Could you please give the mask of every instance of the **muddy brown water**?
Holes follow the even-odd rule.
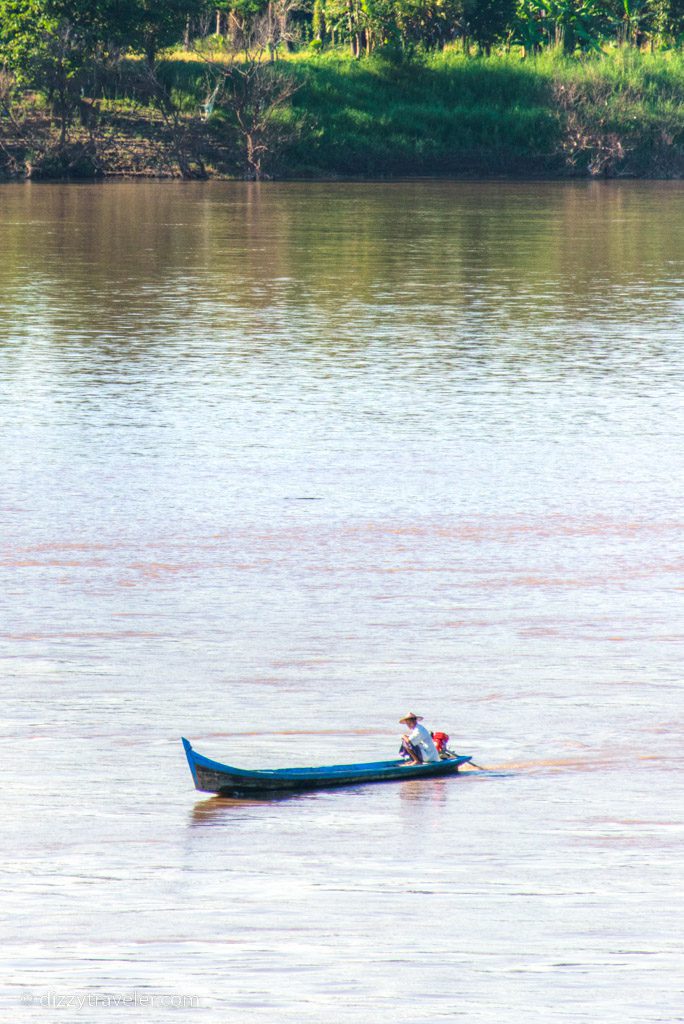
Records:
[[[684,1020],[681,734],[684,579],[684,192],[680,184],[415,183],[385,184],[141,184],[4,187],[0,192],[0,517],[3,776],[2,975],[7,1018],[101,1020],[124,1005],[129,1019],[311,1024],[469,1021],[473,1024],[641,1024]],[[185,734],[207,755],[246,767],[362,761],[393,756],[409,708],[494,772],[257,801],[217,800],[195,793],[178,738]]]

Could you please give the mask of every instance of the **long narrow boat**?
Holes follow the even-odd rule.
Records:
[[[246,797],[261,793],[290,793],[305,790],[354,785],[364,783],[422,779],[456,774],[461,766],[469,762],[472,757],[459,755],[434,763],[426,763],[419,765],[407,765],[404,761],[398,760],[328,766],[266,770],[244,770],[214,761],[196,752],[187,739],[181,738],[196,788],[201,791],[234,797]]]

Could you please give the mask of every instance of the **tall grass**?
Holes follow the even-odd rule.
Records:
[[[290,114],[300,129],[280,161],[281,173],[288,177],[324,176],[501,175],[536,176],[599,173],[678,177],[684,173],[684,55],[676,52],[645,53],[617,48],[606,53],[573,59],[552,50],[523,61],[517,53],[470,58],[452,49],[401,63],[377,56],[357,61],[338,51],[319,54],[301,53],[279,65],[298,82]],[[202,61],[173,58],[161,65],[162,78],[183,98],[186,109],[201,105],[207,90],[207,70]]]

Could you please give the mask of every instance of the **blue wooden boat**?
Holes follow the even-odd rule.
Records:
[[[456,774],[461,766],[471,760],[470,756],[457,755],[438,762],[412,766],[401,760],[314,767],[267,770],[244,770],[214,761],[196,752],[187,739],[181,738],[196,788],[201,791],[232,797],[247,797],[262,793],[289,793],[307,790],[378,782],[415,780]]]

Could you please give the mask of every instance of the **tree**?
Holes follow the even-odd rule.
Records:
[[[188,26],[193,20],[199,20],[211,5],[207,0],[99,0],[100,16],[99,21],[103,35],[123,46],[143,53],[149,63],[153,64],[160,50],[178,43],[186,37]]]
[[[268,175],[268,166],[284,143],[290,140],[294,129],[284,116],[285,109],[298,87],[293,76],[281,69],[275,59],[279,45],[289,38],[288,19],[289,12],[300,7],[299,0],[273,0],[262,15],[246,19],[229,36],[233,59],[229,64],[215,61],[203,54],[213,85],[209,91],[210,101],[218,107],[213,117],[217,125],[225,124],[238,144],[247,177],[259,181]]]
[[[477,43],[481,51],[489,54],[494,43],[501,39],[512,26],[515,20],[516,6],[516,0],[464,0],[463,9],[463,18],[467,36]]]
[[[535,52],[545,45],[561,48],[565,52],[571,54],[577,49],[584,51],[598,50],[608,22],[603,0],[518,0],[515,36],[528,52]]]
[[[60,132],[60,145],[64,147],[74,112],[77,108],[84,79],[94,59],[98,41],[92,16],[95,4],[53,2],[49,0],[0,0],[0,58],[6,67],[12,71],[19,85],[36,89],[45,93],[59,122]]]

